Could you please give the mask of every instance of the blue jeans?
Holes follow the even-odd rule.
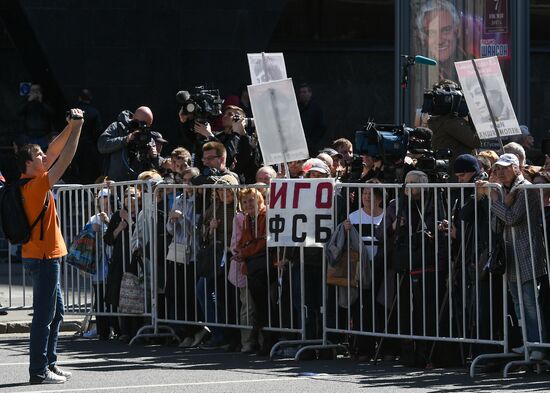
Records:
[[[57,360],[57,352],[58,333],[64,314],[64,307],[61,292],[59,279],[60,275],[60,259],[40,259],[24,258],[23,261],[26,269],[31,273],[33,285],[33,316],[30,335],[30,362],[29,371],[31,375],[43,375],[48,367],[56,364]]]
[[[539,335],[537,312],[537,306],[533,284],[535,283],[531,280],[521,284],[523,303],[524,307],[526,335],[528,341],[532,343],[535,342],[541,342]],[[509,282],[509,288],[514,304],[514,308],[518,319],[521,319],[520,305],[517,287],[517,282]],[[540,314],[542,333],[545,328],[544,323],[544,319],[541,308],[539,307],[538,311]],[[539,298],[539,306],[541,301]],[[544,340],[544,334],[542,338]]]
[[[223,315],[224,313],[222,309],[224,305],[217,301],[215,287],[214,279],[200,277],[197,282],[196,291],[199,304],[205,317],[205,322],[216,322],[216,303],[218,308],[218,322],[222,323],[225,321]],[[210,327],[212,334],[212,338],[215,342],[224,340],[223,329],[219,327]]]

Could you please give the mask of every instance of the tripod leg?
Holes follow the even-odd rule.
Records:
[[[391,318],[391,317],[397,301],[397,294],[396,294],[393,299],[389,314],[386,320],[386,326]],[[376,363],[383,344],[384,338],[385,337],[382,337],[377,348],[374,358],[375,365]],[[404,273],[403,275],[400,275],[399,284],[398,284],[396,292],[400,290],[404,277]]]

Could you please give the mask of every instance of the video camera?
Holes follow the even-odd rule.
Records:
[[[452,155],[451,149],[440,149],[435,151],[428,149],[413,149],[410,154],[417,155],[415,169],[419,170],[427,174],[431,181],[438,182],[442,182],[447,181],[449,177],[448,173],[449,169],[449,160]]]
[[[221,111],[224,100],[220,97],[219,90],[211,90],[207,89],[203,86],[194,87],[194,91],[190,93],[187,91],[179,91],[176,96],[176,100],[181,104],[183,113],[188,115],[192,115],[195,120],[205,124],[209,118],[219,116],[221,115],[222,111]]]
[[[427,113],[431,115],[443,115],[452,114],[458,117],[464,117],[469,114],[469,110],[461,88],[455,82],[447,81],[450,83],[441,83],[435,84],[431,90],[426,90],[424,94],[424,99],[421,111],[423,113]]]
[[[386,125],[369,122],[362,131],[356,131],[355,146],[357,153],[367,155],[383,162],[385,182],[392,182],[396,180],[396,167],[403,165],[403,160],[409,151],[413,155],[418,155],[416,169],[424,171],[429,176],[437,181],[446,181],[451,153],[449,149],[434,152],[431,145],[432,133],[428,128],[419,127],[414,129],[400,125]]]

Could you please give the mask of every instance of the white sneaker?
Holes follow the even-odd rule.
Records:
[[[194,341],[195,341],[195,337],[193,336],[187,336],[189,337],[185,337],[185,338],[179,345],[180,348],[186,348],[191,347]]]
[[[67,371],[61,369],[55,365],[54,366],[50,366],[49,369],[51,372],[59,376],[64,377],[68,380],[69,379],[71,378],[72,374],[71,372]]]
[[[191,347],[195,347],[199,345],[208,334],[210,334],[210,330],[206,327],[203,327],[201,330],[194,335],[194,340],[191,344]]]
[[[519,354],[523,354],[525,350],[525,347],[524,346],[520,346],[520,347],[513,348],[512,351],[514,353]]]
[[[539,361],[544,359],[545,355],[545,353],[541,351],[537,350],[533,350],[530,355],[530,360],[533,361]]]
[[[45,373],[43,378],[39,376],[31,376],[30,380],[30,384],[59,384],[67,382],[67,378],[58,375],[48,369]]]

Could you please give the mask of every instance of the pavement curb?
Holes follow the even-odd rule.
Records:
[[[11,322],[0,322],[0,334],[23,333],[29,333],[31,326],[31,321],[13,321]],[[64,320],[60,328],[60,331],[70,332],[71,331],[77,331],[81,329],[82,324],[82,320]]]

